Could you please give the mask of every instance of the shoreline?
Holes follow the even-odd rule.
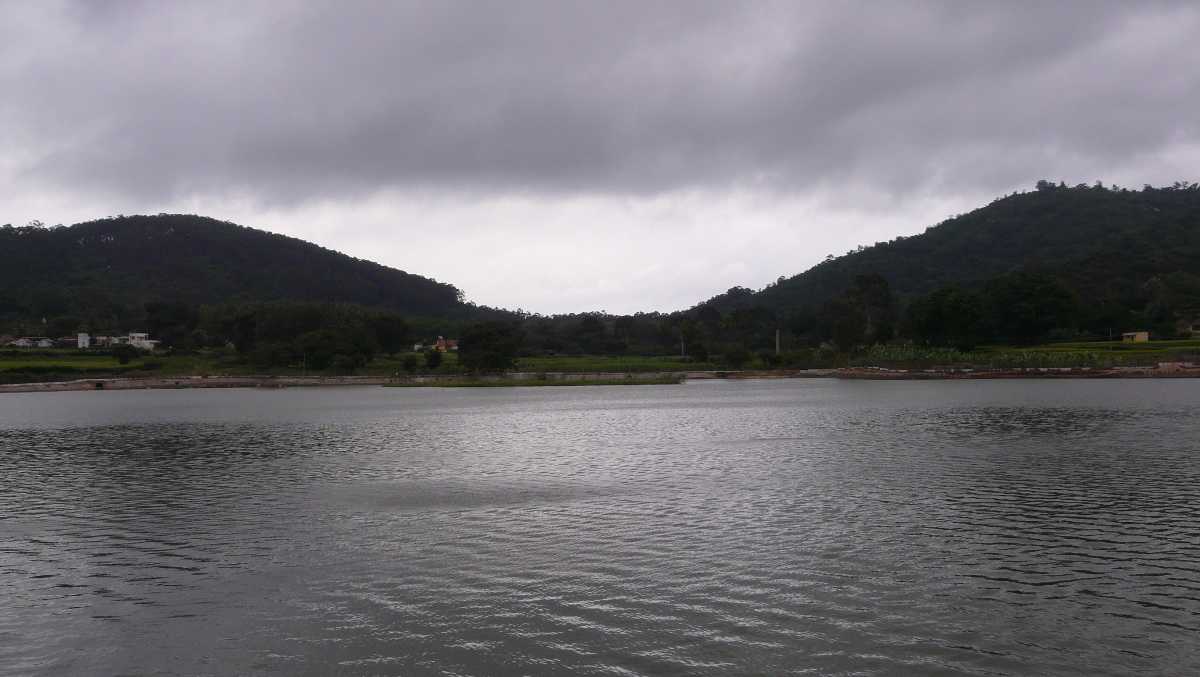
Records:
[[[856,367],[832,369],[663,372],[630,373],[516,372],[504,375],[469,377],[461,375],[438,375],[395,377],[379,376],[191,376],[135,378],[89,378],[64,381],[0,384],[0,394],[11,393],[212,388],[265,388],[375,386],[402,387],[522,387],[608,385],[663,385],[695,380],[765,380],[803,378],[831,378],[849,380],[956,380],[1091,378],[1095,379],[1154,378],[1200,378],[1200,366],[1188,363],[1163,363],[1154,367],[977,369],[971,368],[891,369],[879,367]]]

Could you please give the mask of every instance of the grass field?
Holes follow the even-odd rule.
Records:
[[[1128,343],[1117,341],[1089,342],[1067,342],[1048,344],[1033,347],[1032,350],[1043,352],[1062,352],[1079,351],[1102,352],[1118,352],[1124,354],[1158,354],[1184,352],[1200,353],[1200,340],[1194,339],[1184,339],[1180,340],[1171,340],[1153,341],[1141,343]]]
[[[97,369],[116,368],[121,366],[116,359],[109,357],[53,357],[51,358],[0,358],[0,370],[21,370],[31,368],[42,368],[49,367],[69,369]]]
[[[1025,347],[1003,346],[984,346],[970,352],[908,345],[875,346],[851,358],[850,363],[855,366],[916,367],[951,366],[966,366],[996,368],[1022,368],[1151,366],[1160,362],[1181,361],[1200,361],[1200,340],[1174,340],[1132,344],[1117,342],[1074,342],[1056,343]]]
[[[124,365],[111,355],[72,350],[38,350],[34,351],[0,351],[0,383],[70,380],[82,378],[97,378],[143,374],[166,375],[178,375],[203,373],[192,360],[153,355],[133,360]]]

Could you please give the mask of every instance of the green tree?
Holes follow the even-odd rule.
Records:
[[[914,338],[927,345],[953,347],[963,351],[970,351],[979,343],[983,335],[983,304],[978,294],[966,291],[956,286],[949,286],[911,303],[908,311],[909,325]]]
[[[597,313],[589,313],[584,315],[580,322],[572,333],[575,341],[584,354],[598,354],[603,351],[607,332],[604,322]]]
[[[773,351],[763,350],[757,353],[756,357],[762,364],[764,366],[768,368],[775,368],[779,366],[781,361],[780,356],[776,355]]]
[[[985,294],[988,306],[987,315],[994,328],[995,338],[1011,343],[1029,345],[1046,339],[1053,329],[1068,329],[1075,324],[1077,308],[1074,297],[1070,291],[1055,279],[1047,275],[1032,273],[1018,273],[993,279],[985,287]]]
[[[863,341],[869,343],[877,343],[889,341],[894,336],[894,299],[887,280],[879,274],[860,274],[855,277],[854,282],[846,295],[848,300],[861,314],[864,325],[863,332]]]
[[[369,323],[374,333],[377,344],[382,352],[388,354],[394,354],[400,352],[410,345],[410,331],[407,322],[399,315],[388,313],[377,313],[370,318]]]
[[[286,366],[294,362],[301,361],[302,357],[295,353],[293,342],[277,341],[270,342],[258,342],[249,359],[256,367],[268,368],[276,366]],[[311,361],[307,366],[312,366]]]
[[[324,370],[331,366],[339,350],[339,342],[338,337],[332,330],[323,329],[306,333],[299,337],[297,343],[302,355],[302,359],[309,369]]]
[[[473,324],[466,328],[459,339],[459,363],[472,372],[501,372],[515,368],[523,337],[519,329],[510,323],[492,321]]]
[[[157,301],[145,304],[146,328],[153,338],[160,340],[164,346],[183,347],[187,345],[199,321],[197,308],[182,302],[167,302]]]
[[[134,346],[127,344],[119,344],[111,347],[111,354],[116,358],[121,365],[127,365],[133,359],[140,356],[141,352]]]
[[[441,351],[434,349],[425,353],[425,366],[430,370],[437,370],[443,362],[444,357]]]
[[[409,374],[413,374],[419,369],[419,361],[416,355],[412,354],[408,354],[404,358],[402,362],[403,369]]]
[[[726,352],[723,357],[724,362],[735,369],[739,369],[746,365],[752,358],[752,356],[749,351],[741,347],[736,347]]]
[[[50,321],[45,330],[47,335],[55,338],[76,333],[81,323],[78,318],[69,316],[61,316]]]
[[[636,326],[636,319],[632,316],[619,316],[614,321],[614,329],[618,337],[626,347],[632,342],[634,330]]]
[[[866,332],[868,324],[866,315],[861,307],[845,296],[834,299],[826,304],[823,309],[819,321],[824,333],[836,346],[840,352],[849,352],[858,346],[863,344],[867,337]]]

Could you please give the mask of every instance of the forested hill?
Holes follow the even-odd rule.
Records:
[[[849,289],[858,275],[882,275],[902,303],[952,284],[969,288],[1006,274],[1020,272],[1044,273],[1058,280],[1086,304],[1138,309],[1151,299],[1162,284],[1191,287],[1200,274],[1200,188],[1195,184],[1177,184],[1171,187],[1131,190],[1082,185],[1071,187],[1040,181],[1035,191],[1003,197],[986,206],[931,227],[922,234],[866,247],[837,258],[831,258],[806,271],[756,292],[738,287],[699,305],[725,312],[740,308],[761,307],[777,312],[812,312]]]
[[[408,315],[443,316],[465,311],[459,290],[451,285],[338,253],[301,240],[195,215],[161,215],[108,218],[67,227],[0,227],[0,317],[51,317],[67,315],[99,321],[92,324],[118,324],[124,316],[137,316],[147,302],[168,301],[196,305],[232,302],[289,300],[349,303],[394,310]]]

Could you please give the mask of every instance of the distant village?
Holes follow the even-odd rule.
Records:
[[[140,350],[151,351],[155,350],[160,342],[149,338],[149,333],[132,332],[123,336],[107,336],[101,335],[93,336],[88,333],[79,333],[74,336],[69,336],[56,338],[33,336],[15,338],[11,337],[0,337],[0,345],[16,348],[76,348],[82,350],[93,348],[104,348],[119,345],[129,345]]]
[[[154,351],[159,345],[161,341],[152,339],[147,332],[132,332],[123,336],[92,335],[88,333],[79,333],[75,335],[56,338],[37,336],[16,337],[8,336],[0,336],[0,346],[29,349],[34,348],[46,349],[53,348],[74,348],[82,350],[93,348],[105,348],[118,345],[129,345],[144,351]],[[458,340],[438,336],[436,341],[427,344],[417,343],[413,345],[413,352],[439,351],[438,352],[458,351]]]

